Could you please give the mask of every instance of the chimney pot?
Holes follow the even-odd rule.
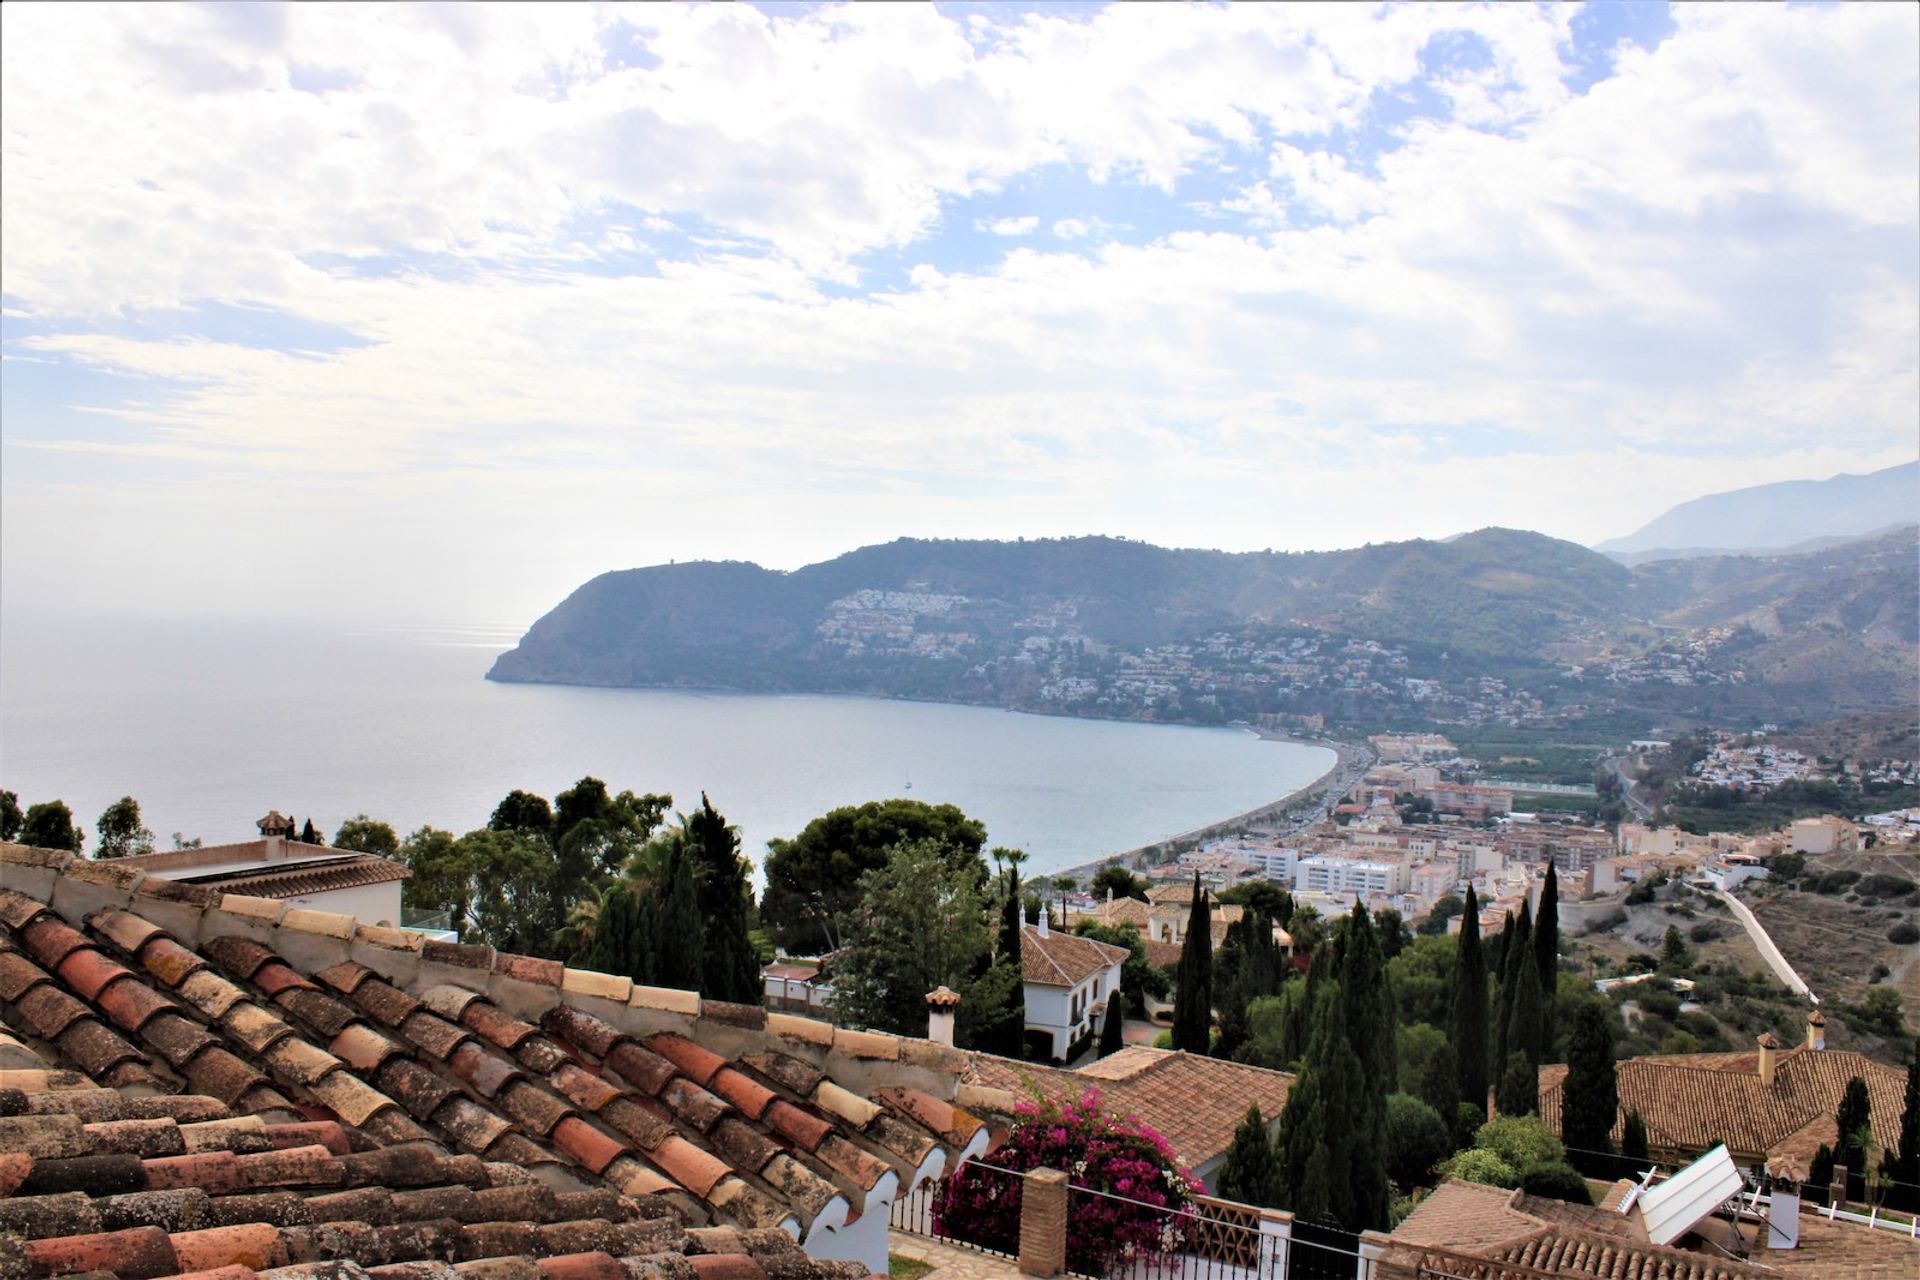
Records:
[[[925,996],[929,1019],[928,1039],[950,1047],[954,1045],[955,1010],[963,998],[943,984]]]

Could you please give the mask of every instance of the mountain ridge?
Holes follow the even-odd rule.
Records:
[[[1920,641],[1901,619],[1912,585],[1912,530],[1799,556],[1716,556],[1629,568],[1588,548],[1528,531],[1488,528],[1442,542],[1421,539],[1321,552],[1174,550],[1106,536],[1015,541],[898,539],[789,571],[738,562],[695,562],[612,571],[582,584],[495,662],[490,680],[880,694],[1093,714],[1209,721],[1274,714],[1384,715],[1458,704],[1504,718],[1563,702],[1658,710],[1684,705],[1760,708],[1767,688],[1791,691],[1795,714],[1813,716],[1901,702],[1903,671]]]
[[[1786,481],[1701,496],[1676,505],[1630,534],[1594,544],[1594,551],[1649,560],[1653,552],[1665,558],[1734,552],[1766,553],[1782,551],[1817,539],[1859,537],[1910,521],[1920,509],[1920,460],[1864,474],[1841,473],[1823,480]]]

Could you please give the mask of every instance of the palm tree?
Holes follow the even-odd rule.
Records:
[[[577,958],[585,954],[595,939],[602,906],[600,898],[587,895],[575,901],[569,908],[565,924],[555,935],[556,947],[569,958]]]

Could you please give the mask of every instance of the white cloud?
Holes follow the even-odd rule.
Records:
[[[1912,455],[1920,340],[1920,115],[1912,8],[1678,9],[1676,34],[1650,53],[1629,47],[1588,94],[1566,88],[1567,11],[1520,7],[1117,7],[1081,20],[1031,13],[962,27],[929,7],[556,9],[72,8],[0,6],[6,112],[1,255],[9,318],[32,325],[5,357],[122,375],[130,405],[80,390],[81,426],[7,422],[7,579],[85,577],[101,594],[229,596],[250,565],[275,546],[320,584],[406,610],[432,580],[450,610],[487,589],[486,559],[517,566],[521,607],[535,608],[593,570],[672,556],[733,555],[789,564],[902,532],[1010,535],[1108,530],[1190,545],[1334,545],[1504,521],[1597,540],[1704,489],[1886,464]],[[139,332],[103,317],[198,300],[258,304],[357,334],[369,344],[315,356]],[[1425,87],[1450,113],[1396,126],[1385,150],[1330,142],[1367,134],[1370,104],[1416,79],[1434,33],[1477,51]],[[987,269],[939,256],[941,217],[974,198],[1049,212],[980,219],[982,235],[1049,238],[992,247]],[[1050,204],[1024,187],[1064,173],[1100,198]],[[297,502],[306,519],[282,527],[259,492]],[[609,274],[608,258],[646,253],[645,274]],[[84,553],[55,535],[85,524]],[[357,257],[410,269],[346,270]]]
[[[1008,237],[1022,237],[1030,234],[1039,226],[1039,218],[1034,215],[1025,215],[976,220],[976,228],[997,236]]]

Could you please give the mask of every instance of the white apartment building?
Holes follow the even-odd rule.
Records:
[[[1411,871],[1409,864],[1402,860],[1348,858],[1324,854],[1317,854],[1297,860],[1293,883],[1294,891],[1341,897],[1390,897],[1405,894],[1410,887]]]

